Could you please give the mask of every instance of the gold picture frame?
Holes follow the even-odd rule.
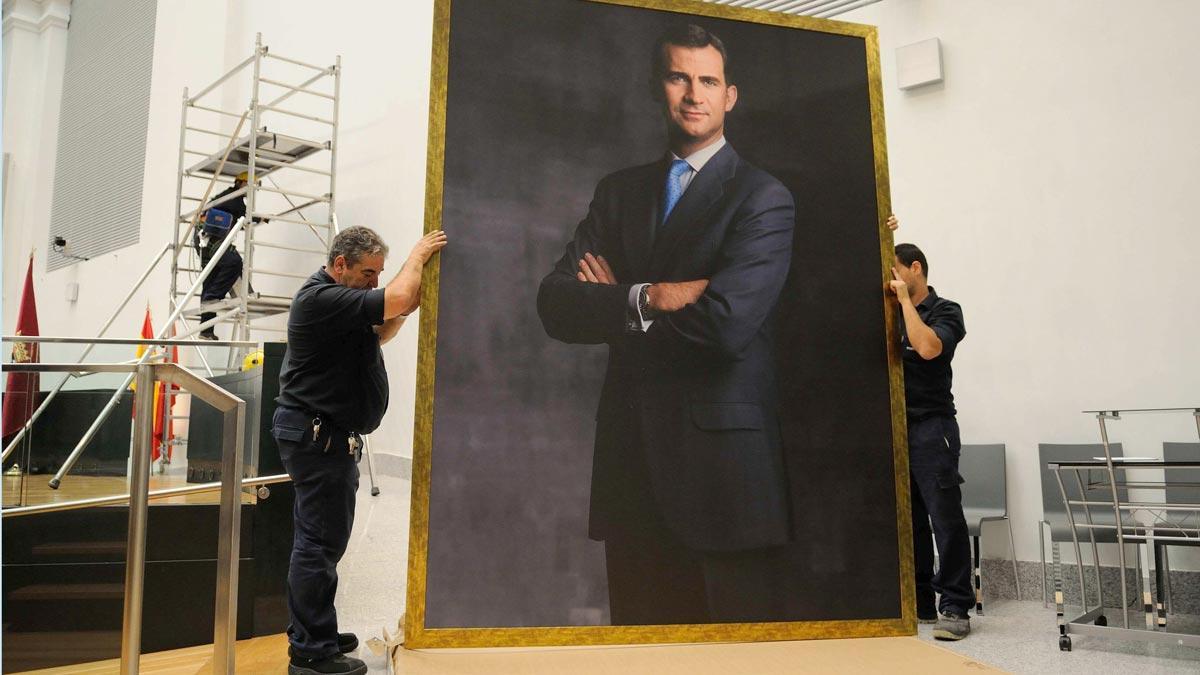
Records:
[[[685,0],[582,0],[590,2],[770,25],[861,38],[866,52],[879,231],[880,302],[886,326],[899,560],[900,617],[882,619],[638,626],[572,626],[464,628],[427,628],[425,624],[434,387],[437,340],[440,257],[425,267],[422,292],[417,377],[405,635],[405,648],[498,647],[787,640],[912,635],[916,633],[915,597],[904,392],[894,304],[883,294],[894,256],[892,235],[884,224],[891,211],[878,42],[874,26]],[[435,0],[425,203],[425,232],[442,229],[443,181],[452,0]]]

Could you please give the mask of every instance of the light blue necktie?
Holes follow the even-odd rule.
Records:
[[[660,223],[665,223],[671,212],[681,197],[684,191],[680,179],[683,175],[691,170],[690,166],[685,160],[677,159],[672,161],[666,180],[663,201],[662,217]]]

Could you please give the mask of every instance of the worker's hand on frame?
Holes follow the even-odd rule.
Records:
[[[888,283],[888,289],[896,296],[897,300],[903,302],[909,299],[909,290],[906,282],[902,279],[893,267],[892,272],[893,280]]]
[[[446,233],[441,230],[436,230],[424,235],[414,246],[410,254],[410,258],[414,259],[423,264],[429,260],[435,253],[439,251],[447,245],[448,241]]]
[[[886,223],[886,227],[891,231],[896,231],[899,227],[899,221],[897,217],[893,214],[888,217]]]

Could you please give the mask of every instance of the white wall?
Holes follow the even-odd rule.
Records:
[[[1091,408],[1198,404],[1200,363],[1195,346],[1200,329],[1194,271],[1200,238],[1187,197],[1200,164],[1200,83],[1194,73],[1193,27],[1200,24],[1200,2],[1162,0],[1144,8],[1113,0],[1012,0],[887,0],[842,18],[879,25],[894,205],[903,222],[898,240],[917,242],[929,254],[933,285],[964,305],[969,335],[956,357],[956,392],[965,442],[1006,442],[1010,451],[1010,499],[1020,558],[1038,558],[1036,520],[1041,515],[1036,443],[1096,441],[1096,422],[1078,411]],[[394,246],[390,266],[394,270],[422,229],[432,2],[321,2],[314,0],[195,3],[161,0],[159,9],[140,245],[50,274],[35,268],[43,334],[92,335],[153,255],[170,237],[181,89],[202,87],[249,54],[257,31],[274,52],[324,65],[343,55],[338,215],[342,225],[374,226]],[[46,242],[57,106],[19,99],[9,52],[25,45],[5,32],[5,151],[15,153],[4,227],[4,327],[11,332],[28,247]],[[410,455],[417,324],[415,318],[385,350],[392,387],[391,408],[375,439],[376,450]],[[947,82],[910,92],[895,89],[894,48],[930,37],[942,39]],[[1130,454],[1159,455],[1161,440],[1195,440],[1191,418],[1119,421],[1112,430]],[[45,69],[43,95],[52,97],[66,46],[57,44],[37,64]],[[135,300],[113,333],[133,335],[140,325],[143,302]],[[160,320],[166,316],[165,270],[146,294]],[[70,305],[61,299],[68,281],[80,282],[80,301]],[[36,135],[21,125],[46,114]],[[1003,556],[998,530],[988,553]],[[227,107],[246,105],[241,95],[228,97]]]
[[[1008,444],[1010,502],[1020,559],[1038,559],[1036,520],[1041,517],[1037,448],[1038,442],[1099,442],[1096,419],[1080,414],[1084,409],[1200,405],[1200,318],[1196,276],[1200,239],[1193,196],[1200,158],[1200,83],[1195,74],[1194,27],[1200,24],[1200,2],[1165,0],[1137,5],[1113,0],[886,0],[840,18],[879,26],[893,205],[903,224],[896,240],[918,243],[929,257],[932,285],[963,305],[968,333],[955,358],[955,390],[964,442]],[[1113,440],[1124,440],[1126,455],[1161,456],[1161,441],[1196,441],[1197,430],[1190,415],[1120,421],[1112,425]],[[945,83],[905,92],[895,87],[895,48],[935,36],[942,41]],[[1004,555],[999,528],[989,553]]]
[[[42,251],[36,271],[43,277],[47,229],[49,224],[61,89],[66,55],[69,3],[65,0],[5,0],[3,7],[3,83],[4,89],[3,150],[10,160],[6,169],[3,213],[3,315],[6,335],[13,329],[30,252],[36,247]]]
[[[9,182],[4,225],[4,329],[7,334],[14,327],[29,249],[38,248],[33,272],[42,335],[95,335],[158,251],[171,240],[181,92],[184,82],[215,79],[221,71],[221,62],[195,57],[195,51],[186,52],[187,58],[172,58],[183,46],[221,39],[224,20],[223,4],[162,3],[157,20],[141,218],[140,243],[54,272],[46,273],[45,254],[48,243],[59,103],[67,34],[33,42],[12,42],[5,34],[5,83],[19,82],[38,96],[18,95],[10,86],[4,112],[6,152],[12,152],[15,167]],[[147,302],[159,323],[166,318],[168,268],[162,265],[116,321],[108,336],[137,336]],[[72,304],[65,301],[66,285],[73,282],[79,283],[79,299]],[[38,125],[17,126],[21,120],[42,116]],[[65,352],[47,345],[42,358]],[[41,91],[28,82],[33,78],[46,80]]]
[[[377,230],[392,247],[383,278],[388,279],[397,271],[423,229],[428,104],[433,12],[432,2],[344,2],[333,5],[321,0],[260,0],[251,3],[231,2],[227,37],[239,56],[249,54],[257,31],[273,52],[315,64],[330,64],[340,53],[342,68],[336,214],[342,228],[361,224]],[[379,430],[372,435],[372,450],[411,456],[415,393],[418,313],[411,316],[396,338],[384,347],[391,390],[390,408]],[[285,105],[299,109],[308,104],[316,115],[328,109],[317,99],[297,95]],[[321,263],[313,260],[307,275]]]
[[[34,267],[42,335],[94,335],[162,246],[170,241],[175,199],[181,95],[185,85],[194,94],[252,53],[256,31],[273,52],[316,64],[332,64],[341,53],[343,67],[337,213],[342,226],[365,225],[376,228],[393,247],[388,272],[396,272],[422,230],[432,2],[395,3],[299,1],[205,2],[159,0],[139,244],[48,274],[41,255]],[[4,226],[4,331],[13,329],[30,246],[44,250],[48,230],[58,106],[66,33],[63,26],[59,34],[35,43],[5,30],[5,151],[14,154]],[[373,439],[374,450],[411,455],[418,317],[414,316],[385,350],[392,390],[391,410]],[[147,302],[152,306],[157,326],[167,317],[168,267],[162,264],[110,330],[109,335],[136,336]],[[308,275],[321,264],[316,257],[282,259],[265,252],[265,264]],[[205,103],[241,111],[249,103],[248,91],[229,88],[229,94]],[[281,233],[263,231],[264,238],[315,245],[311,235],[281,226]],[[79,301],[69,304],[63,299],[69,282],[79,282]],[[303,111],[318,100],[296,95],[287,105]],[[280,126],[300,135],[314,138],[313,126]],[[23,0],[31,6],[60,5],[65,15],[69,2]],[[298,81],[309,73],[298,69],[289,80]],[[20,87],[35,88],[38,96],[28,95]],[[311,181],[296,183],[296,189],[313,186]],[[218,330],[228,338],[228,326]]]

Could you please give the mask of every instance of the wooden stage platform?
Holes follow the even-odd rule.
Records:
[[[393,672],[409,675],[529,675],[570,673],[576,675],[798,675],[834,673],[876,673],[924,675],[928,673],[998,673],[1002,671],[911,637],[783,642],[689,645],[651,645],[604,647],[473,649],[450,650],[397,651]],[[287,672],[286,637],[280,634],[238,642],[237,674],[272,675]],[[147,675],[195,675],[211,673],[211,645],[142,656],[141,671]],[[117,675],[120,661],[114,660],[27,672],[27,675]],[[371,636],[359,635],[363,643]]]

